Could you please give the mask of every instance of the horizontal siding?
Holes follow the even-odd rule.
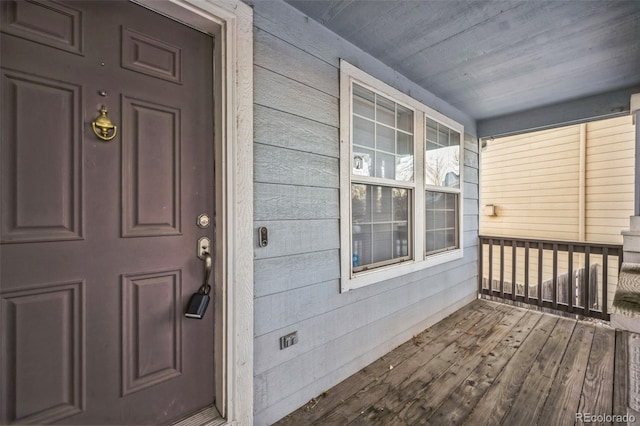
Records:
[[[254,52],[254,63],[262,67],[276,72],[290,79],[324,92],[337,98],[339,95],[338,68],[302,51],[297,47],[256,27],[254,34],[256,48]]]
[[[629,170],[627,167],[615,168],[608,169],[605,167],[603,167],[596,169],[592,163],[588,176],[587,180],[592,179],[603,177],[612,178],[626,176],[626,177],[631,176],[632,180],[635,177],[631,174],[629,174]]]
[[[255,182],[279,184],[287,184],[294,181],[299,185],[318,187],[339,188],[339,168],[338,159],[321,155],[256,143],[254,147],[255,165],[256,170],[254,176]]]
[[[597,137],[591,132],[587,132],[587,138],[592,141],[597,141],[597,144],[591,144],[588,148],[588,155],[596,155],[609,152],[627,152],[629,147],[626,143],[630,140],[634,140],[635,138],[633,126],[628,126],[628,122],[624,127],[630,127],[632,131],[628,131],[614,135],[610,135],[606,137]]]
[[[326,188],[292,185],[282,185],[255,183],[254,188],[254,220],[306,220],[339,218],[338,189],[334,188]]]
[[[587,157],[588,161],[596,163],[607,162],[618,160],[622,160],[629,159],[628,155],[628,151],[620,150],[616,151],[608,150],[607,151],[594,154],[588,152]]]
[[[481,194],[482,204],[496,204],[498,213],[497,217],[481,216],[480,222],[481,234],[576,240],[579,236],[579,219],[580,169],[579,148],[580,126],[573,125],[560,128],[501,138],[488,142],[488,149],[482,153]],[[587,241],[622,243],[620,232],[629,226],[629,216],[633,214],[634,180],[634,149],[635,131],[630,117],[620,117],[586,124],[585,177],[585,235]]]
[[[499,176],[500,174],[513,173],[518,173],[526,170],[533,175],[544,175],[550,173],[558,174],[561,173],[577,173],[579,170],[577,158],[578,157],[568,156],[565,158],[545,161],[538,164],[536,168],[532,168],[532,163],[524,160],[517,162],[505,162],[500,165],[500,170],[487,170],[486,176]],[[541,153],[537,153],[532,157],[541,157]],[[484,171],[483,172],[483,176],[485,176]]]
[[[338,99],[321,91],[290,79],[273,71],[258,66],[254,68],[254,102],[258,105],[266,106],[284,112],[296,115],[336,127],[338,126]],[[279,90],[272,90],[275,86]]]
[[[546,173],[542,172],[535,174],[530,173],[526,176],[520,177],[514,177],[508,182],[513,186],[529,185],[538,188],[560,188],[567,187],[567,182],[572,186],[578,185],[579,181],[578,179],[566,179],[564,180],[556,179],[556,177],[566,177],[566,171],[563,172],[553,173]],[[491,179],[487,182],[483,182],[483,189],[485,192],[490,190],[499,191],[505,183],[497,179]]]
[[[621,230],[629,228],[629,217],[633,215],[634,189],[635,130],[630,116],[592,122],[587,125],[586,176],[586,240],[622,244]]]
[[[338,138],[338,131],[336,127],[327,125],[267,107],[254,105],[254,133],[255,141],[264,145],[276,146],[302,152],[323,155],[335,158],[339,158],[339,146],[336,142]]]
[[[255,238],[258,239],[258,228],[267,227],[269,234],[269,245],[254,251],[254,258],[259,259],[292,255],[296,254],[318,252],[326,250],[339,248],[339,224],[337,219],[330,220],[279,220],[255,221]],[[255,288],[259,288],[260,283],[256,282]]]
[[[254,424],[259,425],[271,424],[440,319],[476,298],[478,226],[478,143],[475,137],[464,135],[464,258],[344,293],[340,293],[339,181],[338,89],[339,58],[345,59],[442,112],[453,111],[452,118],[462,121],[468,131],[476,132],[471,120],[436,98],[320,26],[283,2],[257,2],[255,6],[254,131],[254,211],[256,239],[258,227],[265,226],[269,232],[269,245],[254,251],[254,334],[254,411]],[[298,331],[298,344],[284,350],[279,349],[279,336]]]
[[[260,259],[256,260],[254,264],[255,269],[254,278],[255,282],[261,284],[256,289],[255,297],[260,298],[268,295],[293,290],[309,284],[309,270],[315,270],[315,280],[323,282],[340,279],[339,262],[339,249],[332,249],[318,252],[313,252]]]
[[[627,193],[629,186],[634,184],[635,178],[632,174],[624,174],[626,175],[608,176],[606,175],[598,177],[591,177],[587,178],[587,187],[590,188],[606,187],[610,184],[617,185],[624,185]],[[601,178],[606,178],[606,180]]]
[[[332,334],[339,334],[349,330],[353,324],[366,319],[370,315],[376,316],[391,308],[383,302],[386,298],[392,297],[401,304],[413,298],[408,295],[409,289],[416,295],[423,293],[418,297],[427,297],[432,292],[431,288],[433,284],[425,285],[424,280],[433,277],[435,269],[427,271],[423,271],[406,277],[395,278],[394,285],[392,291],[388,287],[390,283],[385,286],[381,285],[364,294],[353,292],[338,295],[339,281],[333,280],[299,288],[286,292],[276,293],[256,299],[255,311],[263,320],[255,326],[255,335],[260,336],[267,333],[295,325],[297,328],[305,320],[323,315],[330,312],[347,307],[353,313],[348,323],[336,328],[326,325]],[[461,273],[473,275],[476,265],[477,255],[476,251],[467,258],[455,261],[446,270],[442,270],[438,275],[439,285],[446,286]],[[366,312],[372,304],[378,307],[376,312]],[[345,310],[340,316],[343,320],[350,315]],[[387,300],[387,304],[392,302]]]

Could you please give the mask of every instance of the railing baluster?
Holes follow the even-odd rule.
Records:
[[[478,266],[478,284],[479,292],[480,294],[484,294],[483,283],[483,266],[484,256],[483,249],[484,239],[480,237],[479,239]]]
[[[527,240],[525,243],[525,284],[524,293],[525,303],[529,304],[529,243]]]
[[[538,306],[542,306],[543,302],[543,291],[542,287],[543,267],[543,243],[539,241],[538,246]]]
[[[583,275],[583,284],[584,314],[587,318],[589,316],[591,300],[590,302],[590,246],[586,245],[585,248],[585,271]]]
[[[607,298],[608,292],[608,248],[605,247],[603,250],[603,265],[602,278],[603,276],[602,285],[602,295],[601,318],[607,320],[609,319],[608,310],[608,302]]]
[[[500,242],[500,298],[504,298],[504,239],[501,239]]]
[[[512,299],[514,302],[517,298],[516,285],[516,280],[517,276],[516,276],[517,254],[517,244],[516,240],[512,240],[511,242],[512,246]]]
[[[490,237],[489,242],[489,267],[488,278],[489,284],[488,286],[489,290],[489,294],[493,296],[493,278],[492,280],[493,272],[493,241]]]
[[[557,299],[558,287],[557,289],[558,281],[557,277],[558,273],[558,244],[553,244],[553,260],[552,293],[553,291],[552,298],[552,307],[557,310]]]
[[[624,251],[623,251],[622,248],[618,249],[618,274],[621,270],[621,269],[623,262]]]
[[[568,249],[568,308],[568,312],[572,313],[574,305],[575,299],[575,290],[574,288],[575,274],[573,270],[573,245],[569,244]]]

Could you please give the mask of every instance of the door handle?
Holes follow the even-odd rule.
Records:
[[[201,289],[204,288],[204,294],[208,294],[210,291],[211,287],[208,283],[212,270],[212,259],[211,255],[207,252],[206,251],[203,255],[204,259],[203,258],[204,264],[204,281],[202,286]]]
[[[211,243],[210,239],[206,237],[201,237],[198,241],[198,246],[197,255],[204,263],[204,281],[198,292],[204,294],[208,294],[211,288],[208,283],[212,270],[213,265],[212,258],[210,253]]]
[[[213,266],[212,257],[209,251],[211,243],[207,237],[201,237],[198,241],[197,257],[204,261],[204,280],[198,291],[192,295],[185,313],[185,317],[190,318],[202,319],[206,311],[210,298],[209,294],[212,287],[208,284]]]

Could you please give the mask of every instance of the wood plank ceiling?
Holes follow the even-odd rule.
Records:
[[[497,117],[516,112],[640,85],[640,0],[624,1],[538,1],[510,0],[504,1],[410,0],[286,0],[293,6],[407,77],[477,120]]]

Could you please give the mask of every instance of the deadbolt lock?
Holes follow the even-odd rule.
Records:
[[[211,222],[210,217],[206,214],[202,213],[204,214],[199,215],[197,219],[197,224],[200,228],[204,229],[209,227]]]

